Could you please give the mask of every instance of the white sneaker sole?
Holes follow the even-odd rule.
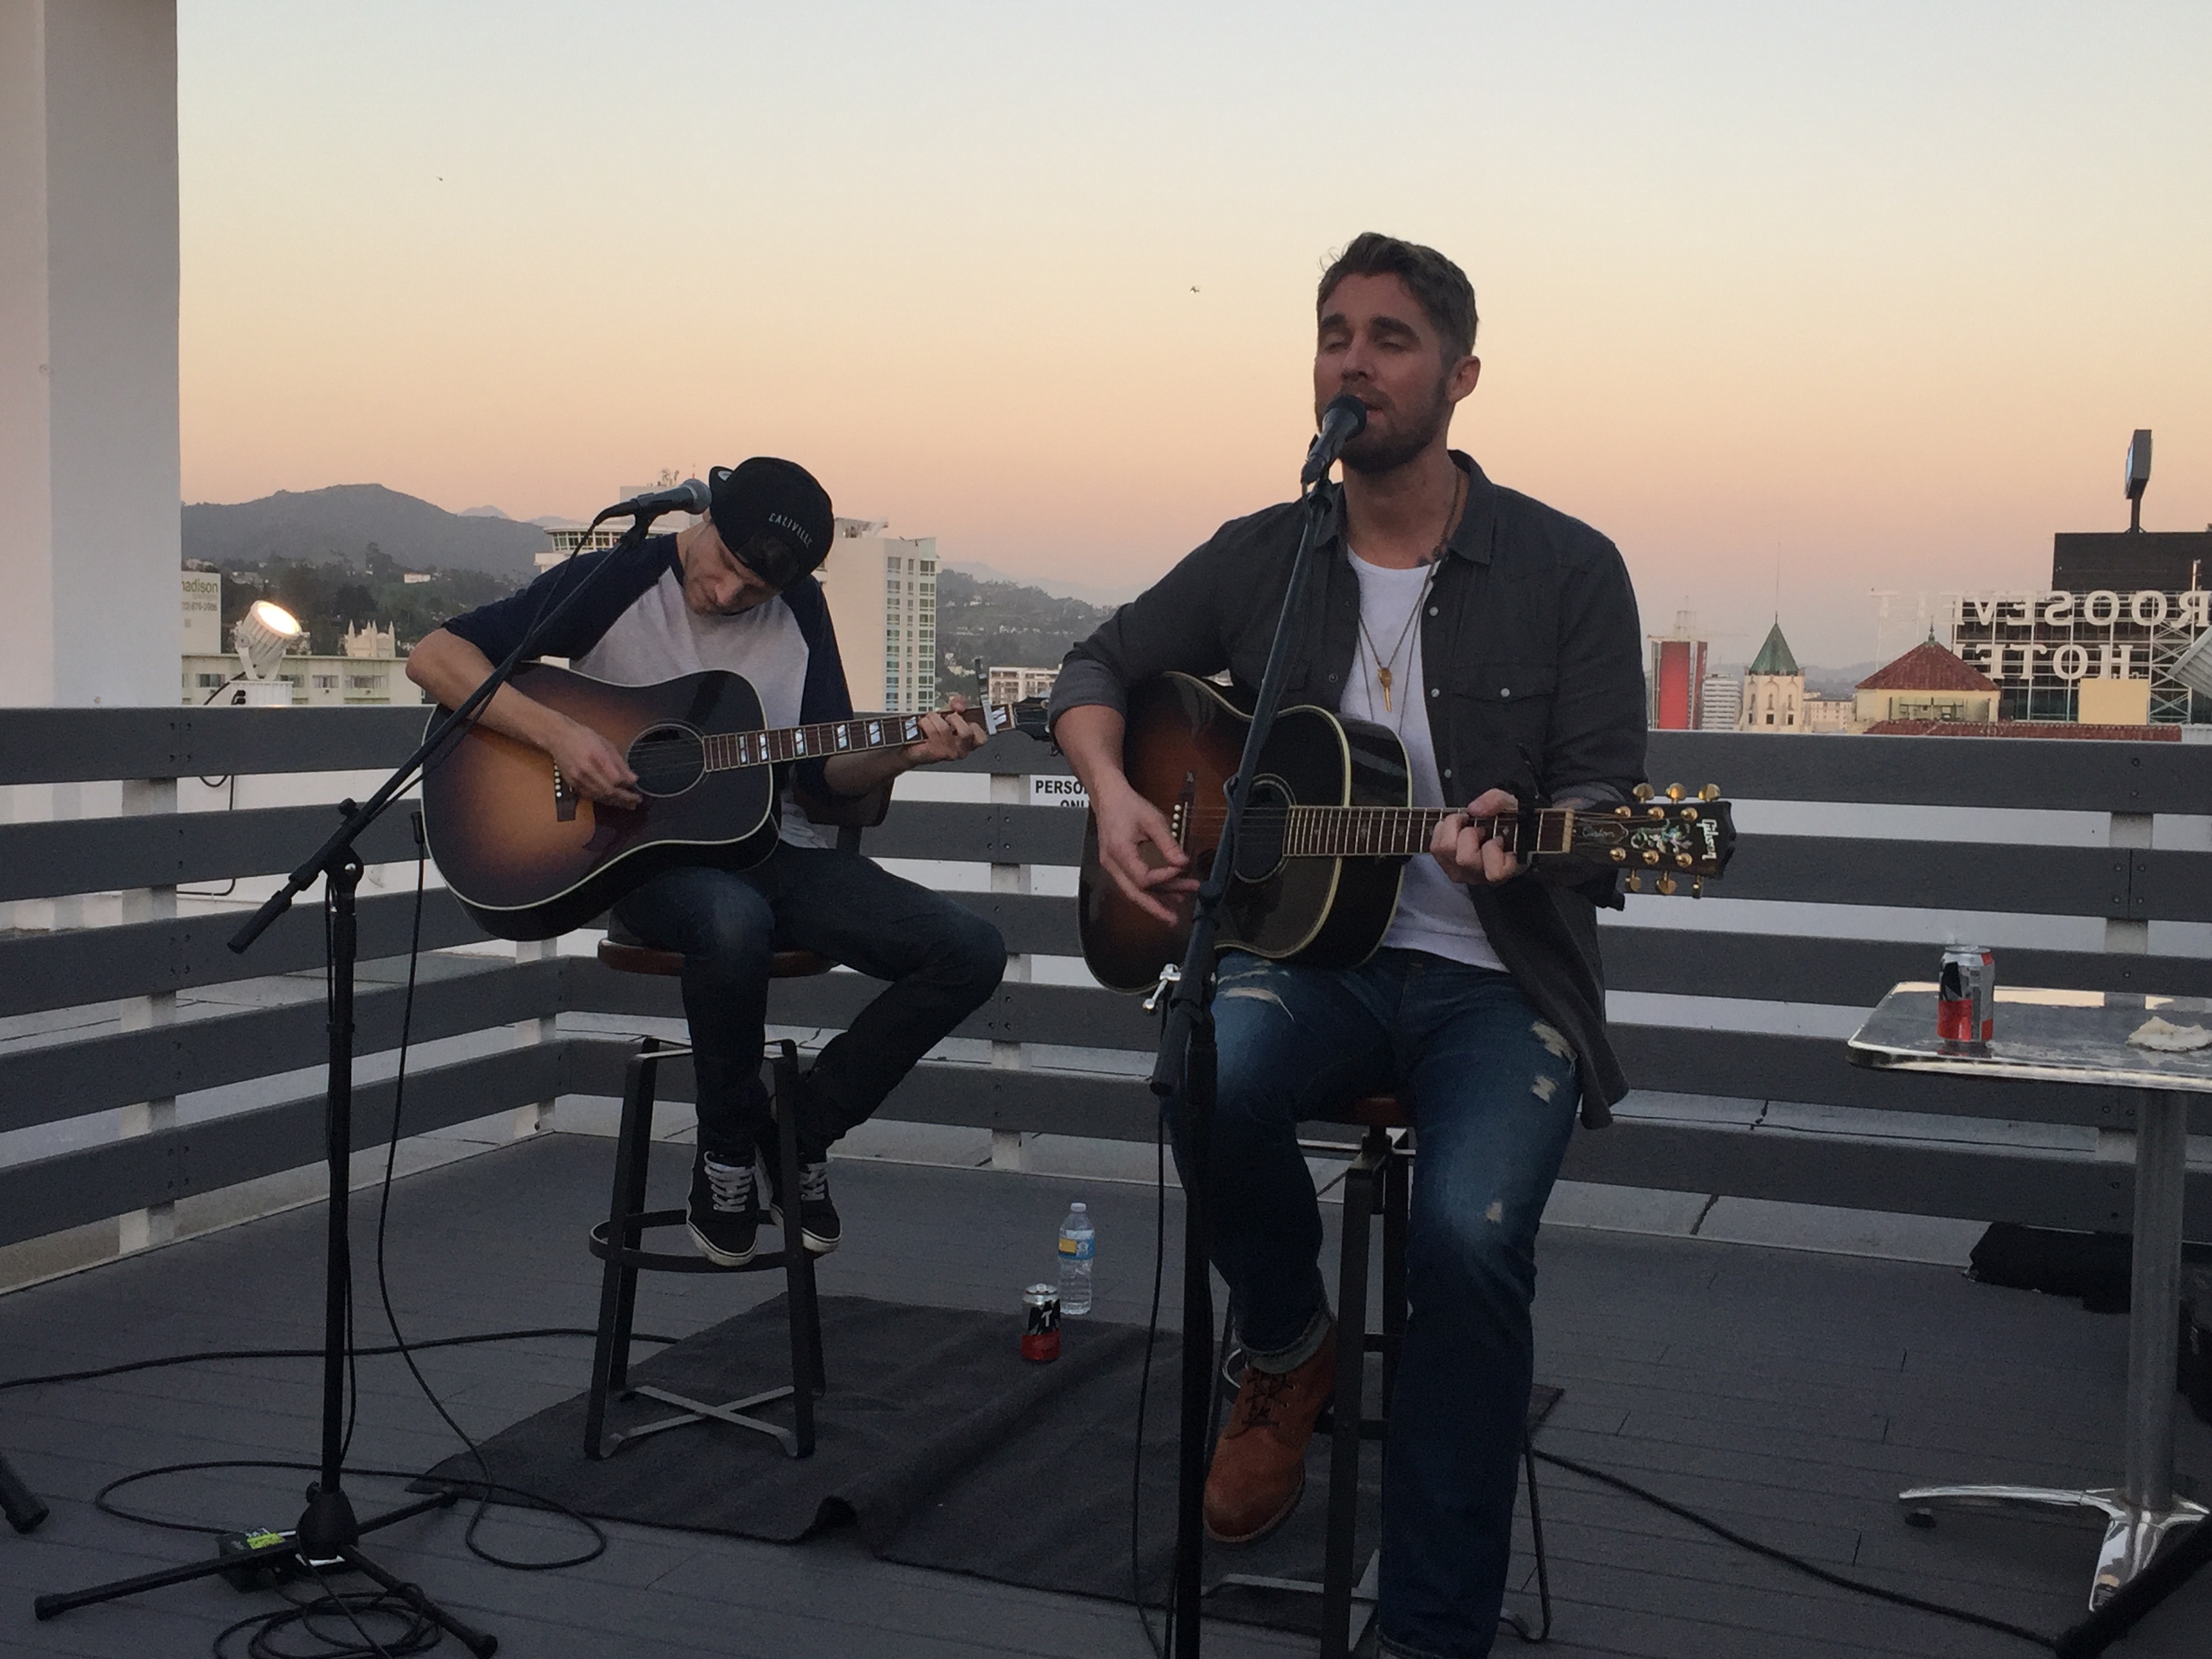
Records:
[[[744,1266],[757,1252],[757,1241],[742,1255],[737,1255],[722,1249],[712,1243],[696,1226],[687,1219],[686,1230],[700,1253],[709,1261],[718,1266],[731,1267]]]
[[[842,1241],[842,1237],[830,1240],[801,1227],[803,1244],[810,1254],[822,1255],[835,1252]],[[780,1205],[771,1203],[767,1212],[769,1223],[781,1231],[783,1224],[783,1218]]]

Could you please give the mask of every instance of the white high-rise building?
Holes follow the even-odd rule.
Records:
[[[860,712],[921,712],[937,706],[937,555],[934,538],[902,538],[885,535],[886,521],[837,519],[831,551],[817,574],[825,592],[854,708]]]
[[[1699,703],[1699,729],[1710,731],[1732,731],[1738,727],[1741,713],[1742,682],[1734,676],[1715,673],[1707,675],[1702,683]]]

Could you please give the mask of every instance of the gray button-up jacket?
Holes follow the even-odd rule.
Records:
[[[1646,705],[1638,606],[1622,558],[1610,540],[1586,525],[1489,480],[1468,456],[1452,453],[1469,481],[1466,506],[1428,598],[1420,634],[1431,737],[1446,799],[1462,804],[1497,786],[1527,801],[1613,805],[1644,777]],[[1126,689],[1169,670],[1207,677],[1226,669],[1247,693],[1260,684],[1300,530],[1300,507],[1287,502],[1230,523],[1066,655],[1051,700],[1051,719],[1079,704],[1126,708]],[[1570,887],[1522,877],[1494,888],[1471,884],[1469,897],[1495,951],[1539,1015],[1565,1035],[1577,1055],[1586,1124],[1601,1124],[1627,1086],[1607,1036],[1595,905],[1620,903],[1610,874]],[[1331,528],[1294,637],[1285,702],[1337,708],[1354,664],[1360,592],[1340,534]]]

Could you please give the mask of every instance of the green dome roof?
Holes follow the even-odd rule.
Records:
[[[1784,635],[1778,621],[1771,628],[1762,647],[1747,671],[1747,674],[1759,675],[1799,676],[1802,672]]]

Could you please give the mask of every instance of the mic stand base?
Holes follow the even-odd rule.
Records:
[[[356,890],[364,868],[346,837],[324,854],[320,868],[326,883],[330,986],[325,1154],[327,1170],[324,1374],[319,1475],[296,1528],[283,1542],[72,1592],[37,1597],[34,1613],[42,1622],[74,1608],[222,1573],[251,1572],[264,1562],[313,1580],[338,1567],[359,1571],[484,1659],[497,1651],[496,1638],[469,1626],[375,1564],[357,1548],[361,1534],[455,1503],[454,1489],[395,1510],[364,1524],[359,1522],[342,1487],[349,1295],[350,1289],[349,1200],[357,925]]]

